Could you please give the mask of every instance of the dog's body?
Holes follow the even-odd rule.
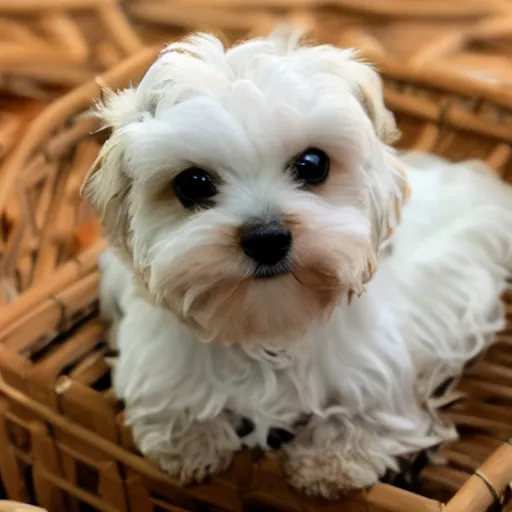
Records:
[[[466,362],[484,349],[504,320],[498,299],[512,265],[512,192],[473,165],[453,166],[432,157],[411,155],[400,161],[386,145],[395,127],[383,105],[378,78],[363,65],[354,63],[350,54],[331,49],[296,49],[291,43],[250,42],[227,54],[210,38],[175,47],[146,77],[139,89],[116,97],[102,114],[115,129],[113,143],[104,150],[101,169],[90,178],[84,190],[102,216],[108,234],[125,263],[110,251],[102,257],[102,310],[113,325],[113,340],[120,352],[114,371],[114,390],[126,403],[126,419],[142,452],[184,482],[195,481],[225,468],[242,445],[276,448],[283,442],[284,467],[292,484],[306,492],[332,497],[350,489],[373,484],[388,469],[397,469],[397,458],[429,447],[454,435],[428,408],[429,397],[447,379],[458,375]],[[161,195],[166,179],[157,152],[170,159],[170,167],[187,168],[180,160],[215,169],[224,188],[215,203],[185,212],[174,196]],[[289,230],[293,248],[283,263],[255,267],[238,256],[239,228],[256,217],[274,226],[283,221]],[[332,162],[329,176],[297,188],[282,168],[303,169],[304,161],[285,163],[302,149],[317,146],[323,151],[305,152],[307,166],[327,152]],[[414,192],[399,228],[400,209],[407,196],[406,174]],[[155,144],[167,134],[172,147],[168,154]],[[250,102],[240,118],[240,99],[249,97],[257,107],[253,113]],[[176,83],[166,82],[165,69],[179,70]],[[189,85],[188,78],[209,75],[209,82]],[[380,265],[370,282],[379,255]],[[213,132],[207,122],[218,122]]]

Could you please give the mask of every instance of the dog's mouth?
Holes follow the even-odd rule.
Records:
[[[274,265],[260,265],[253,271],[252,276],[256,279],[269,279],[273,278],[287,274],[291,272],[291,268],[289,264],[285,262]]]

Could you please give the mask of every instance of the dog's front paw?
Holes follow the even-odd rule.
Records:
[[[164,436],[144,451],[144,442],[140,443],[143,453],[164,471],[177,479],[183,485],[202,482],[211,476],[228,468],[235,453],[241,448],[239,439],[234,429],[224,415],[212,420],[194,423],[179,437],[169,439]],[[147,441],[154,440],[149,435]],[[153,431],[153,436],[159,435]]]
[[[202,452],[199,446],[197,450],[191,449],[187,450],[181,455],[162,453],[152,453],[147,456],[164,471],[177,479],[181,485],[185,485],[203,482],[213,475],[221,472],[227,469],[231,462],[234,452],[229,450],[223,450],[212,452]]]
[[[336,499],[341,497],[349,491],[369,487],[378,481],[378,475],[371,465],[363,460],[349,459],[343,460],[336,454],[324,452],[316,452],[312,449],[307,453],[287,454],[283,467],[289,483],[299,491],[311,496],[318,496],[330,499]]]
[[[378,481],[379,475],[375,466],[363,453],[348,446],[335,425],[326,423],[314,428],[314,432],[306,430],[305,435],[300,436],[290,445],[285,448],[283,454],[283,469],[289,483],[299,491],[311,496],[318,496],[330,499],[338,499],[350,491],[370,487]]]

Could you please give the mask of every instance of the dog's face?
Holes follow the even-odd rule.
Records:
[[[157,305],[166,307],[197,332],[201,340],[231,343],[286,342],[302,334],[315,322],[324,320],[341,299],[360,292],[375,268],[377,247],[395,224],[406,193],[404,178],[392,163],[385,144],[396,131],[392,115],[384,108],[379,77],[368,67],[354,60],[353,52],[329,47],[297,47],[293,35],[246,42],[228,51],[212,36],[199,35],[168,47],[146,75],[137,89],[128,89],[110,97],[100,114],[113,131],[83,189],[99,213],[112,244],[121,251]]]

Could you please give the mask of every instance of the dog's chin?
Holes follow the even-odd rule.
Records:
[[[224,286],[220,284],[214,292],[205,294],[185,320],[197,332],[199,339],[205,342],[218,342],[226,344],[265,345],[281,345],[289,343],[301,336],[310,328],[313,323],[327,319],[340,298],[340,291],[332,287],[328,289],[318,287],[313,289],[307,283],[299,281],[296,274],[278,269],[266,269],[236,284]]]
[[[261,265],[254,269],[252,275],[254,279],[271,279],[291,273],[291,265],[286,262],[270,266],[271,265]]]
[[[160,304],[169,309],[184,323],[193,330],[201,341],[241,345],[280,346],[289,344],[305,334],[315,323],[325,321],[348,289],[341,280],[337,265],[332,264],[307,266],[290,265],[262,268],[237,276],[228,273],[217,275],[209,281],[206,275],[192,281],[178,283],[179,277],[171,280],[165,294],[166,300]]]

